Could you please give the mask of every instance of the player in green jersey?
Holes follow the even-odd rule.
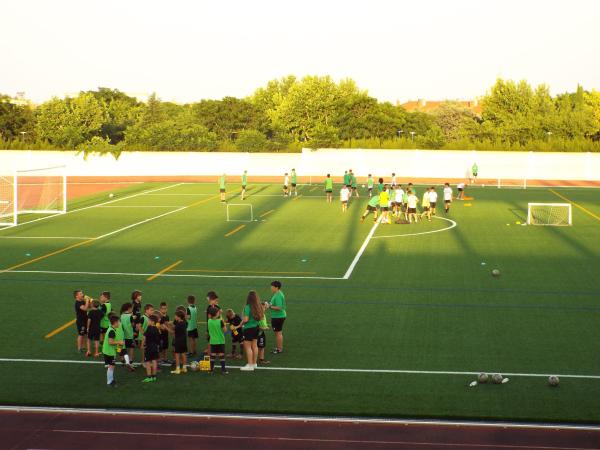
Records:
[[[292,169],[291,172],[291,191],[290,196],[293,195],[297,196],[297,175],[295,169]]]
[[[220,198],[221,202],[225,202],[226,196],[226,175],[225,173],[219,177],[219,186]]]
[[[369,197],[372,197],[372,193],[374,184],[374,182],[373,178],[371,174],[368,174],[367,183],[367,185]]]
[[[332,196],[333,188],[333,181],[330,174],[327,174],[327,177],[325,181],[325,188],[326,198],[328,203],[332,203],[333,194]]]
[[[242,184],[241,199],[244,200],[245,200],[245,196],[247,187],[247,170],[244,170],[244,171],[242,175]]]
[[[119,317],[115,315],[111,315],[109,321],[109,326],[105,335],[102,347],[102,352],[104,356],[105,364],[107,367],[107,386],[116,387],[116,382],[114,378],[115,360],[117,353],[117,346],[124,345],[124,341],[118,341],[116,329],[120,327],[120,322]]]
[[[374,195],[376,196],[371,197],[368,203],[367,208],[361,217],[360,221],[363,222],[367,215],[371,212],[373,212],[374,216],[374,222],[376,222],[377,221],[379,201],[379,195]]]

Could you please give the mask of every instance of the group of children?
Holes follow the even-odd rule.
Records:
[[[131,300],[122,305],[118,314],[113,310],[110,291],[103,291],[97,300],[85,295],[82,290],[74,290],[77,335],[77,349],[88,357],[103,357],[107,371],[107,386],[116,386],[114,371],[118,359],[130,371],[136,371],[134,364],[135,350],[139,350],[140,364],[145,367],[146,376],[142,381],[146,383],[156,381],[159,364],[173,366],[172,374],[177,375],[187,372],[188,359],[197,355],[198,327],[198,312],[195,295],[188,295],[186,306],[180,305],[176,307],[173,320],[169,318],[167,302],[161,302],[158,310],[151,304],[142,305],[142,292],[137,290],[131,294]],[[231,351],[226,357],[242,359],[242,345],[249,361],[246,366],[269,363],[264,357],[266,342],[265,332],[268,328],[265,311],[271,309],[272,326],[277,339],[277,346],[272,353],[277,354],[283,351],[282,325],[286,315],[285,299],[280,289],[282,284],[275,280],[271,285],[273,296],[272,301],[259,304],[261,312],[256,332],[250,336],[246,331],[254,320],[247,305],[243,317],[228,308],[223,319],[218,295],[213,291],[207,292],[206,325],[207,346],[203,353],[210,356],[210,374],[213,370],[218,357],[222,375],[228,374],[225,359],[225,335],[231,333]],[[173,350],[174,362],[167,359],[170,345]]]
[[[410,224],[426,218],[431,222],[431,217],[436,215],[437,210],[438,194],[434,186],[426,188],[420,202],[417,191],[413,184],[409,182],[406,187],[396,183],[396,178],[393,172],[390,184],[385,184],[383,178],[379,178],[376,188],[371,174],[369,174],[367,182],[369,199],[366,209],[359,220],[363,222],[369,213],[373,213],[375,222],[377,221],[379,211],[381,215],[381,224],[392,223],[392,218],[396,218],[396,223],[405,223]],[[449,183],[445,183],[443,190],[444,212],[449,213],[453,197],[453,191]],[[342,206],[342,211],[346,212],[350,196],[350,188],[345,184],[340,191],[340,199]],[[464,184],[460,183],[459,188],[459,194],[458,199],[462,199],[464,194]],[[422,207],[422,212],[417,211],[419,202]]]

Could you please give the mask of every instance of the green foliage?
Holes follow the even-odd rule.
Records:
[[[417,111],[409,112],[388,102],[378,102],[349,78],[336,82],[329,76],[308,76],[301,79],[290,76],[270,81],[247,98],[226,97],[220,100],[206,100],[184,105],[161,101],[154,93],[145,104],[117,90],[102,87],[95,91],[82,92],[75,98],[53,99],[35,108],[19,105],[7,96],[0,95],[0,147],[5,148],[53,148],[66,149],[93,148],[102,153],[117,153],[124,149],[146,150],[247,151],[299,151],[302,147],[476,149],[550,151],[598,151],[600,144],[600,93],[578,87],[576,91],[552,97],[546,84],[533,88],[526,81],[498,80],[481,100],[482,108],[481,117],[457,102],[444,102],[430,113]],[[106,150],[105,145],[121,147]]]
[[[257,130],[244,130],[239,133],[236,141],[235,142],[236,147],[239,151],[248,152],[256,152],[265,151],[269,146],[269,142],[264,134]]]

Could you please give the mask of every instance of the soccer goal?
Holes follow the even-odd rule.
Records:
[[[528,203],[527,225],[534,225],[559,226],[568,226],[572,225],[572,211],[571,204],[567,203]]]
[[[18,170],[9,175],[0,175],[0,226],[16,226],[19,222],[19,216],[23,214],[61,214],[67,211],[67,183],[65,166],[50,167],[22,170]]]
[[[497,186],[499,189],[506,188],[514,188],[527,189],[527,180],[526,178],[520,179],[506,179],[498,178],[497,182]]]
[[[252,204],[248,203],[227,203],[226,208],[226,218],[227,222],[250,222],[254,221],[253,209]]]

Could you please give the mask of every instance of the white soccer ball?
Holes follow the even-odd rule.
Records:
[[[550,386],[555,387],[559,385],[559,377],[553,375],[548,378],[548,382]]]
[[[365,188],[365,185],[363,183],[362,188]]]
[[[114,196],[113,192],[112,194],[111,192],[109,195],[109,198],[113,198]]]
[[[197,371],[199,367],[198,362],[194,361],[192,361],[189,366],[191,371],[193,371],[193,372]]]

